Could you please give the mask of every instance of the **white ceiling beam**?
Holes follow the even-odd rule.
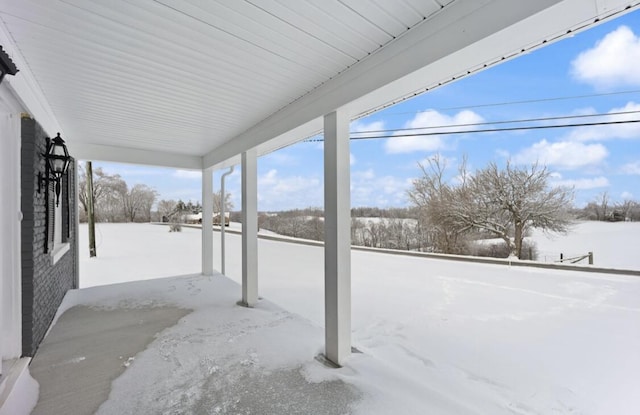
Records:
[[[170,153],[113,146],[74,142],[68,145],[70,154],[77,160],[104,161],[153,166],[174,168],[192,170],[203,170],[202,157]]]

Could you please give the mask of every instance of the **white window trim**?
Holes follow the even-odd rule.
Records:
[[[53,248],[50,254],[52,265],[55,265],[70,249],[70,243],[67,242],[63,243],[62,240],[62,234],[63,230],[62,223],[62,214],[63,208],[66,208],[64,199],[61,193],[59,204],[55,208],[54,229]],[[52,194],[49,196],[55,198],[55,194]]]
[[[70,243],[66,242],[66,243],[57,242],[54,246],[53,250],[50,254],[52,265],[55,265],[70,249]]]

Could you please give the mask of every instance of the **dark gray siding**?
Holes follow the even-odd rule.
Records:
[[[63,191],[61,195],[61,205],[68,204],[68,218],[63,225],[64,239],[71,244],[70,248],[57,263],[53,265],[50,253],[46,253],[47,216],[46,191],[38,193],[37,172],[45,173],[45,162],[41,154],[45,151],[46,135],[38,123],[31,118],[23,117],[22,121],[21,176],[22,186],[21,207],[23,216],[22,225],[22,276],[23,356],[33,356],[44,337],[67,290],[75,288],[75,277],[77,268],[75,230],[76,203],[74,189],[76,179],[73,163],[68,170],[69,192]],[[50,198],[56,197],[51,190]]]

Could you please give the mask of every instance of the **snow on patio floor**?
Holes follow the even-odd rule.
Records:
[[[30,372],[40,385],[40,400],[32,414],[314,414],[347,414],[363,394],[355,387],[341,379],[351,376],[348,369],[332,371],[313,359],[323,338],[322,329],[263,300],[255,310],[235,305],[238,285],[222,275],[212,277],[189,276],[120,284],[73,291],[67,296],[60,310],[61,315],[31,364]]]
[[[174,294],[165,293],[161,303],[196,310],[158,335],[113,384],[111,394],[99,413],[125,413],[123,408],[136,408],[133,401],[120,395],[133,383],[151,391],[169,381],[173,395],[184,393],[186,402],[203,402],[202,413],[213,413],[222,395],[215,389],[245,382],[250,375],[240,373],[216,377],[221,383],[207,382],[198,364],[202,359],[235,356],[219,368],[259,367],[266,373],[287,372],[303,384],[332,379],[353,392],[346,406],[353,414],[595,414],[638,415],[640,406],[640,278],[453,262],[356,251],[352,252],[353,344],[364,353],[353,355],[342,369],[328,370],[312,359],[323,347],[323,259],[320,247],[261,240],[259,244],[260,293],[265,299],[253,311],[235,306],[241,289],[222,277],[210,279],[191,277],[183,280],[209,294],[189,297],[189,290],[178,283]],[[85,228],[81,227],[81,286],[198,272],[200,265],[200,230],[186,229],[176,235],[163,226],[107,224],[99,226],[98,258],[88,259]],[[254,413],[297,413],[270,409],[270,401],[285,399],[286,389],[270,396],[269,385],[284,383],[278,378],[252,384],[261,390],[240,397],[254,397]],[[157,367],[150,363],[153,350],[162,350],[162,336],[186,336],[190,339],[175,347],[178,365],[157,356]],[[237,282],[240,277],[240,237],[227,234],[227,275]],[[146,301],[144,294],[161,292],[169,280],[157,280],[158,288],[134,288],[127,295],[120,286],[96,288],[114,291],[113,303],[121,295],[134,304]],[[270,333],[270,324],[279,320],[283,315],[299,326],[293,333],[280,324]],[[246,343],[223,342],[239,330],[247,331],[248,326],[261,328],[239,338]],[[151,402],[162,413],[172,413],[169,396]],[[215,298],[220,293],[224,305],[202,305],[202,298]],[[217,314],[230,323],[223,331],[215,320]],[[220,413],[251,413],[232,409],[220,407]],[[219,247],[214,246],[214,266],[218,267]],[[154,373],[158,383],[141,381],[155,378],[142,373]],[[219,333],[204,339],[199,333]],[[321,413],[321,405],[306,413]],[[73,296],[93,291],[79,290]],[[317,394],[310,390],[299,395]]]

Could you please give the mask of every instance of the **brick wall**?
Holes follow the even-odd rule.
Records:
[[[54,265],[50,251],[46,253],[47,215],[46,190],[38,191],[38,172],[45,173],[45,161],[41,154],[45,152],[47,135],[36,121],[24,116],[21,127],[22,144],[21,151],[21,207],[23,216],[22,225],[22,322],[23,356],[33,356],[44,337],[67,291],[76,287],[76,274],[77,268],[75,230],[76,203],[75,198],[75,166],[71,164],[68,171],[69,193],[63,191],[60,197],[64,209],[64,197],[69,209],[68,224],[68,231],[63,224],[64,239],[70,244],[70,249]],[[56,198],[52,190],[48,197]]]

